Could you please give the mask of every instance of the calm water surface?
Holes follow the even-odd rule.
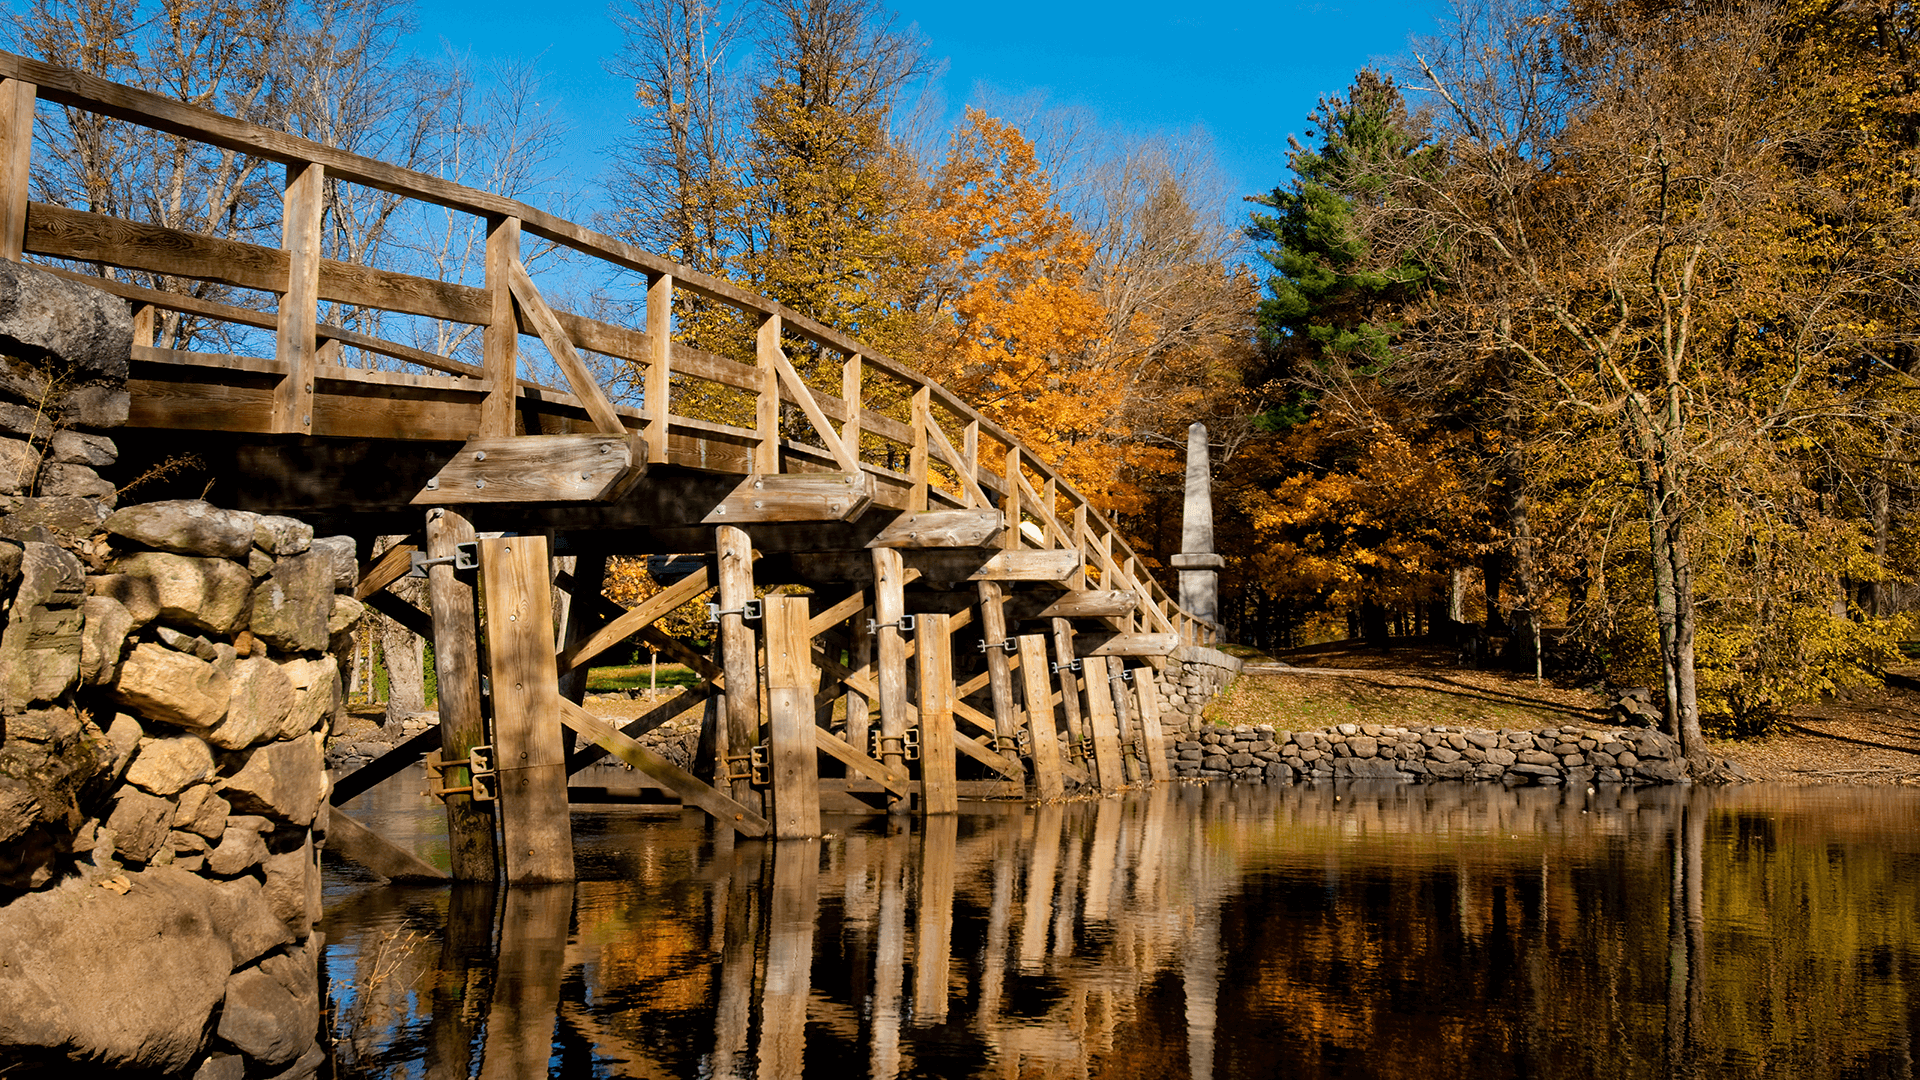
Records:
[[[580,883],[534,890],[377,887],[336,866],[328,876],[327,968],[337,1076],[877,1077],[1913,1077],[1920,1004],[1920,791],[1751,787],[1728,791],[1578,791],[1358,784],[1269,790],[1186,786],[1058,807],[990,807],[933,823],[828,817],[829,840],[777,845],[717,840],[697,815],[620,809],[575,812]],[[444,847],[435,810],[404,777],[355,815],[425,851]]]

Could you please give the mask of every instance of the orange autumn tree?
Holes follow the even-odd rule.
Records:
[[[1005,122],[970,108],[934,181],[925,230],[933,267],[927,304],[930,327],[921,367],[1012,433],[1104,511],[1134,513],[1145,499],[1133,476],[1167,451],[1133,443],[1124,415],[1125,374],[1106,343],[1108,315],[1085,279],[1094,255],[1093,243],[1058,203],[1055,190],[1030,141]]]

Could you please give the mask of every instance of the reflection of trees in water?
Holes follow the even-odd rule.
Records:
[[[1479,1076],[1908,1075],[1919,883],[1913,800],[1836,806],[1831,795],[1749,810],[1739,794],[1390,787],[1265,793],[1189,786],[1150,794],[936,822],[863,825],[826,844],[731,844],[686,825],[608,826],[616,864],[545,915],[466,910],[408,951],[340,1051],[341,1077],[381,1074],[394,1062],[428,1059],[430,1075],[473,1075],[465,1050],[531,1070],[548,1044],[569,1064],[615,1075],[908,1075],[1057,1076],[1474,1075]],[[354,979],[377,929],[449,917],[443,906],[340,914],[330,969],[337,984]],[[422,990],[411,1003],[388,987]]]

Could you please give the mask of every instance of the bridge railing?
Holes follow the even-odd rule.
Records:
[[[20,56],[0,52],[0,255],[94,264],[103,277],[54,268],[135,303],[135,360],[166,371],[182,392],[152,406],[179,426],[303,435],[367,434],[375,422],[386,437],[449,440],[516,437],[530,395],[566,429],[616,437],[636,468],[666,463],[752,474],[818,471],[870,474],[910,510],[998,507],[1011,525],[998,542],[1009,548],[1078,550],[1090,585],[1135,593],[1140,631],[1177,634],[1182,642],[1212,641],[1211,629],[1181,610],[1107,518],[1069,483],[971,406],[925,375],[773,300],[524,203]],[[278,249],[30,200],[37,102],[107,117],[285,168]],[[485,281],[481,286],[323,258],[323,185],[331,179],[476,218],[485,228]],[[521,257],[527,236],[646,280],[644,328],[590,317],[548,302]],[[483,340],[478,365],[320,320],[322,302],[476,327]],[[153,347],[156,314],[166,310],[274,335],[273,357],[229,356]],[[732,312],[752,330],[752,364],[674,341],[674,315],[691,304]],[[254,309],[104,277],[106,267],[218,283],[272,298]],[[538,338],[567,382],[567,394],[522,379],[522,336]],[[631,365],[639,407],[617,405],[593,375],[591,356]],[[411,409],[379,418],[338,399],[337,390],[364,404],[369,383],[416,395]],[[362,371],[342,364],[348,347],[413,365],[425,374]],[[807,381],[787,351],[788,343],[812,352]],[[676,403],[708,401],[705,418],[674,412]],[[839,358],[838,394],[828,389],[833,358]],[[731,411],[710,402],[732,394]]]

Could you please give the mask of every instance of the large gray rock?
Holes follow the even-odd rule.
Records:
[[[193,734],[167,738],[146,738],[142,740],[126,775],[127,782],[152,795],[169,797],[212,776],[215,769],[212,753],[206,742]]]
[[[117,560],[115,572],[148,579],[153,583],[161,619],[177,626],[186,626],[228,637],[241,628],[250,602],[253,578],[243,565],[220,558],[200,558],[161,552],[143,552]]]
[[[312,526],[297,519],[275,515],[261,515],[258,519],[253,540],[254,546],[271,555],[284,557],[299,554],[308,550],[312,545],[314,535]],[[330,552],[327,562],[330,575],[332,570]]]
[[[122,665],[119,677],[109,690],[114,700],[139,715],[193,729],[207,729],[218,723],[226,714],[230,696],[230,663],[208,663],[153,642],[137,643]]]
[[[261,1066],[276,1067],[292,1063],[314,1044],[319,1022],[317,971],[305,950],[296,953],[280,952],[265,957],[257,966],[235,971],[227,983],[225,1001],[217,1034]]]
[[[294,704],[294,691],[285,673],[272,660],[258,656],[232,662],[229,701],[225,718],[206,732],[206,738],[215,745],[228,750],[238,750],[278,738]]]
[[[315,730],[325,731],[329,727],[340,700],[337,663],[330,656],[316,659],[296,659],[282,663],[281,668],[294,688],[295,703],[281,731],[281,738],[290,739]]]
[[[344,535],[314,538],[311,543],[312,550],[326,554],[334,571],[334,587],[338,590],[350,590],[358,583],[359,575],[357,544],[353,537]]]
[[[53,380],[57,374],[61,385],[123,385],[128,376],[132,338],[132,320],[128,303],[89,287],[20,263],[10,262],[0,268],[0,351],[32,363],[37,372],[30,382],[5,384],[22,401],[32,404],[45,400],[60,388]]]
[[[103,526],[107,532],[141,546],[161,551],[184,555],[244,560],[253,545],[259,515],[248,512],[223,509],[201,500],[169,500],[124,507],[110,516]]]
[[[34,490],[35,494],[51,497],[79,498],[97,501],[108,508],[117,503],[117,489],[113,483],[103,478],[90,466],[74,463],[43,463]]]
[[[268,850],[259,830],[236,824],[228,824],[219,842],[209,853],[207,867],[210,873],[223,878],[235,877],[265,863],[269,857]]]
[[[116,445],[111,438],[69,430],[57,430],[52,432],[46,458],[52,463],[85,465],[97,469],[114,465],[118,458]]]
[[[85,571],[77,558],[63,549],[44,543],[24,544],[19,585],[10,610],[4,634],[0,634],[0,682],[6,708],[11,711],[33,703],[57,700],[75,685],[80,670],[83,617],[80,606],[85,591]]]
[[[333,569],[328,554],[310,551],[303,554],[280,558],[266,579],[254,590],[249,625],[255,636],[273,648],[286,653],[325,651],[329,638],[329,620],[334,604]]]
[[[211,914],[220,900],[211,883],[170,867],[125,874],[131,886],[124,895],[75,878],[49,891],[24,895],[0,910],[0,1059],[10,1050],[50,1051],[95,1070],[122,1069],[172,1073],[186,1068],[202,1052],[214,1009],[224,994],[233,963],[230,946]]]
[[[254,749],[241,769],[226,781],[220,791],[238,813],[260,814],[282,823],[305,826],[312,822],[324,789],[324,760],[318,736],[307,736],[291,741],[268,744]]]
[[[125,606],[111,596],[89,595],[82,602],[83,626],[79,672],[81,680],[88,685],[109,685],[117,678],[127,638],[133,627],[133,617]]]

